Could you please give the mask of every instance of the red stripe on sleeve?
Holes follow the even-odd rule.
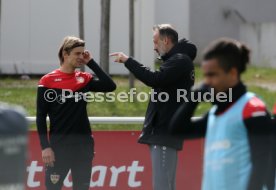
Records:
[[[276,115],[276,103],[273,108],[273,115]]]
[[[243,119],[247,119],[253,117],[261,116],[266,115],[266,107],[264,103],[259,99],[256,97],[254,97],[250,99],[245,106],[243,112]]]

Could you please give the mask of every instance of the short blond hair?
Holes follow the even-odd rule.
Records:
[[[79,47],[84,47],[85,45],[85,41],[77,37],[73,36],[66,36],[63,40],[63,41],[59,49],[58,56],[61,64],[62,62],[63,64],[64,60],[63,54],[64,50],[67,54],[71,54],[70,53],[74,48]]]

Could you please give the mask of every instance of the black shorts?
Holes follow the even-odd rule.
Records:
[[[55,154],[55,158],[54,167],[46,166],[45,177],[46,188],[49,190],[61,190],[62,186],[63,186],[63,182],[69,171],[71,168],[71,172],[73,184],[73,190],[88,190],[89,188],[91,178],[92,162],[94,155],[94,144],[92,143],[90,144],[83,144],[61,145],[56,145],[52,147]]]

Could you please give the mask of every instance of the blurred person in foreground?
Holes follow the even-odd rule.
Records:
[[[21,107],[13,106],[8,105],[0,102],[0,190],[7,190],[11,189],[14,190],[25,190],[24,186],[26,178],[26,170],[27,148],[27,132],[28,126],[23,109]]]
[[[276,144],[276,137],[275,139],[276,135],[276,105],[275,103],[272,111],[273,127],[274,134],[273,143],[274,147]],[[271,169],[274,174],[272,177],[274,180],[275,183],[276,179],[276,172],[275,174],[276,170],[276,150],[275,148],[273,149],[273,153],[272,160],[273,160],[271,164]],[[276,188],[274,189],[275,190]]]
[[[173,136],[169,132],[169,121],[174,113],[181,104],[181,101],[178,101],[177,96],[177,90],[184,90],[189,91],[194,83],[194,68],[193,61],[196,56],[197,51],[196,46],[185,39],[178,41],[178,33],[170,24],[162,24],[153,27],[153,38],[154,50],[160,55],[163,62],[160,67],[160,71],[152,71],[137,61],[133,58],[129,57],[123,53],[112,53],[111,56],[116,56],[115,62],[124,63],[125,67],[138,79],[148,86],[152,87],[152,95],[149,102],[145,118],[143,130],[138,141],[140,143],[149,145],[152,163],[153,181],[153,190],[175,190],[176,186],[175,182],[177,163],[177,152],[182,149],[183,140]],[[163,94],[167,94],[168,99],[165,101],[159,97]]]
[[[185,139],[192,138],[205,137],[204,159],[202,189],[205,190],[261,190],[265,185],[269,190],[273,189],[274,183],[271,177],[273,174],[269,168],[272,154],[272,121],[265,105],[254,93],[248,92],[246,87],[241,80],[241,74],[246,71],[246,66],[249,62],[250,54],[248,47],[238,41],[231,39],[224,38],[212,43],[206,50],[203,56],[203,61],[201,66],[204,78],[204,83],[198,87],[193,89],[194,96],[196,96],[196,100],[205,93],[214,92],[215,97],[213,102],[213,106],[202,118],[195,120],[190,120],[200,101],[190,101],[182,105],[178,110],[172,119],[170,129],[172,133]],[[226,99],[217,98],[223,96],[228,95]],[[213,97],[209,95],[209,100]]]
[[[48,190],[60,190],[63,185],[63,181],[71,168],[71,171],[74,190],[89,190],[91,175],[92,160],[94,156],[94,141],[92,135],[87,113],[87,102],[84,94],[90,91],[99,92],[108,92],[116,89],[116,85],[112,80],[98,65],[87,50],[85,50],[85,42],[77,37],[71,36],[66,36],[63,41],[58,54],[60,61],[60,68],[57,69],[43,76],[39,82],[37,96],[37,125],[42,151],[42,158],[46,168],[45,182]],[[87,72],[82,72],[75,70],[83,65],[89,67],[97,76],[97,78],[93,75]],[[48,134],[46,119],[48,114],[50,121],[50,129]]]

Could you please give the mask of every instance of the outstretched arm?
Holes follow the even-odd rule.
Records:
[[[191,61],[187,56],[183,55],[179,55],[178,58],[162,67],[162,70],[158,71],[152,71],[147,67],[121,52],[116,52],[118,53],[113,53],[109,55],[112,56],[116,56],[115,62],[124,63],[125,67],[132,73],[134,74],[134,76],[148,86],[155,88],[159,88],[166,87],[171,84],[173,84],[177,81],[182,77],[184,72],[189,71],[192,73],[194,69],[193,70],[193,65]]]
[[[172,119],[170,123],[170,129],[171,133],[176,135],[181,136],[184,138],[191,138],[204,137],[206,133],[207,129],[207,127],[208,113],[207,113],[201,118],[192,120],[192,117],[196,108],[199,103],[200,102],[194,102],[190,100],[187,102],[183,103],[179,109],[177,110]],[[192,90],[195,95],[195,96],[201,94],[210,90],[208,86],[207,86],[203,84],[198,87],[193,89]]]
[[[171,120],[170,125],[170,132],[175,135],[186,139],[187,138],[197,138],[204,137],[206,133],[207,127],[208,112],[207,114],[206,114],[202,117],[198,119],[192,119],[193,114],[198,104],[199,103],[190,102],[186,102],[178,109]]]

